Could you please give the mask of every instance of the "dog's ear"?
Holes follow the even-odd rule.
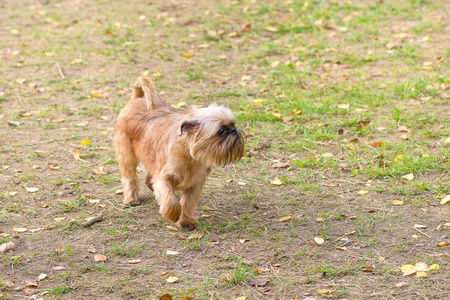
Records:
[[[181,125],[177,132],[178,136],[181,136],[184,131],[188,130],[192,130],[199,127],[200,121],[196,119],[187,119],[189,120],[184,120]]]

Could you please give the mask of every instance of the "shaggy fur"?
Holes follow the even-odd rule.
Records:
[[[221,166],[237,161],[242,157],[244,150],[244,142],[243,133],[235,127],[235,117],[228,108],[214,104],[206,108],[194,109],[189,113],[185,115],[174,112],[171,106],[160,99],[152,81],[145,77],[140,77],[133,86],[133,94],[132,98],[120,113],[115,128],[114,143],[122,176],[122,181],[124,189],[124,197],[123,204],[128,205],[139,205],[138,190],[138,180],[136,174],[136,170],[139,160],[146,169],[145,182],[148,187],[153,190],[160,207],[160,213],[166,219],[176,223],[180,227],[195,229],[196,223],[191,219],[207,177],[213,164]],[[174,193],[177,189],[182,192],[180,202]]]

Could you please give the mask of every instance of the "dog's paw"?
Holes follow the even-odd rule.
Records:
[[[196,229],[198,224],[191,219],[180,219],[176,224],[178,227],[186,229],[190,231]]]
[[[140,200],[136,198],[124,198],[123,203],[124,205],[129,206],[135,206],[140,205]]]
[[[175,222],[179,221],[181,213],[181,206],[178,202],[174,204],[169,206],[163,206],[163,204],[160,208],[160,212],[161,214],[165,219],[175,223]]]

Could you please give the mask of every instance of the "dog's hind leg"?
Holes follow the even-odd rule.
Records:
[[[122,176],[121,180],[122,180],[124,192],[124,199],[123,201],[124,205],[130,205],[132,206],[141,204],[138,198],[138,180],[136,174],[136,170],[138,161],[131,145],[131,141],[125,133],[120,131],[116,131],[114,138],[114,143],[118,160],[119,166]]]

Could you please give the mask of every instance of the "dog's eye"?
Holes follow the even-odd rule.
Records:
[[[221,128],[217,133],[218,136],[225,136],[227,132],[224,128]]]

